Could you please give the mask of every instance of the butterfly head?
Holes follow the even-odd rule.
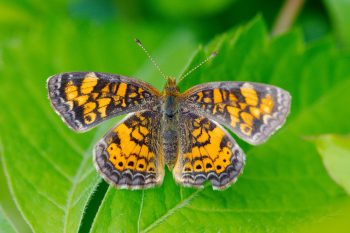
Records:
[[[179,94],[179,88],[177,86],[176,78],[168,76],[167,79],[167,81],[164,88],[164,94],[170,96],[168,95],[175,96]]]

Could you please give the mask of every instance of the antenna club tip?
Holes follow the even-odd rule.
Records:
[[[215,51],[211,53],[210,57],[212,58],[218,55],[218,51]]]
[[[139,39],[135,38],[134,37],[135,42],[139,45],[142,45],[141,41]]]

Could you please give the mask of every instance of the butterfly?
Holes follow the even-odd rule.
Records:
[[[242,173],[245,162],[245,154],[224,126],[246,142],[255,145],[263,143],[278,129],[283,125],[290,110],[291,96],[287,91],[274,86],[250,82],[213,82],[196,85],[181,94],[175,78],[166,77],[167,81],[162,93],[148,83],[132,78],[119,75],[95,72],[72,72],[58,74],[49,78],[47,82],[48,93],[51,105],[69,127],[75,131],[82,132],[89,130],[105,120],[120,115],[128,115],[108,132],[96,145],[93,152],[94,165],[105,181],[118,188],[135,189],[143,189],[162,184],[165,172],[165,164],[171,170],[176,183],[189,187],[203,187],[205,182],[210,182],[213,189],[224,189],[237,180],[238,176]]]

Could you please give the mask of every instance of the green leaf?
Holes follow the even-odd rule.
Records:
[[[332,232],[336,231],[338,233],[348,233],[348,232],[350,228],[350,222],[348,221],[350,217],[350,200],[346,198],[346,200],[339,201],[341,202],[335,204],[335,207],[333,211],[328,213],[325,218],[321,218],[320,221],[314,222],[309,222],[301,225],[297,231],[295,232],[301,232],[299,233],[307,232],[311,233],[328,232]]]
[[[350,32],[349,27],[350,21],[350,17],[349,13],[350,9],[350,1],[346,0],[324,0],[325,4],[327,7],[331,17],[334,26],[337,31],[338,34],[343,45],[348,49],[350,48]]]
[[[30,228],[29,227],[24,220],[20,213],[17,209],[16,205],[13,199],[6,180],[6,177],[2,160],[3,153],[2,148],[2,142],[0,137],[0,191],[1,189],[0,196],[0,214],[3,214],[6,219],[2,220],[11,223],[14,229],[15,228],[17,232],[31,232]],[[2,229],[0,226],[0,230]]]
[[[325,170],[313,145],[301,139],[304,133],[319,132],[317,133],[350,131],[350,126],[346,122],[350,116],[350,112],[344,109],[350,99],[346,92],[350,87],[349,71],[343,67],[350,65],[350,59],[342,56],[335,50],[331,41],[325,40],[306,46],[302,42],[301,35],[297,32],[292,32],[277,38],[269,39],[263,22],[259,17],[246,25],[226,34],[210,43],[207,49],[199,49],[187,70],[193,67],[215,50],[219,49],[219,55],[212,61],[185,79],[180,85],[182,90],[199,83],[211,81],[244,80],[264,82],[280,86],[291,92],[293,99],[292,111],[286,126],[266,143],[254,148],[240,141],[241,145],[246,149],[247,159],[245,171],[236,184],[223,192],[213,191],[210,186],[200,190],[188,189],[177,186],[168,171],[162,187],[143,191],[133,191],[109,189],[100,207],[93,225],[92,232],[110,232],[114,231],[141,232],[205,232],[267,232],[292,232],[299,229],[304,224],[318,222],[326,214],[336,209],[335,203],[348,199],[347,195],[331,180]]]
[[[329,174],[335,181],[337,183],[346,190],[349,195],[350,193],[350,173],[349,169],[350,165],[350,136],[330,135],[323,135],[319,136],[313,137],[311,139],[314,143],[318,151]]]
[[[0,233],[15,233],[16,231],[14,227],[12,226],[10,222],[6,217],[2,211],[0,207]]]

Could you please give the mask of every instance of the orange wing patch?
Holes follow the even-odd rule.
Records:
[[[182,115],[183,119],[179,119],[184,124],[180,127],[181,137],[191,139],[187,141],[185,139],[182,145],[180,145],[180,154],[175,166],[173,173],[177,182],[186,186],[201,187],[206,180],[211,181],[214,189],[222,189],[226,187],[235,180],[243,168],[244,162],[244,155],[242,151],[235,142],[225,130],[215,123],[207,118],[188,113],[187,115]]]
[[[129,117],[119,124],[102,139],[97,145],[95,150],[94,159],[97,168],[108,181],[119,188],[126,188],[135,189],[152,187],[162,182],[164,174],[164,164],[162,155],[159,149],[159,123],[160,117],[156,114],[149,111],[140,113],[136,113]]]

